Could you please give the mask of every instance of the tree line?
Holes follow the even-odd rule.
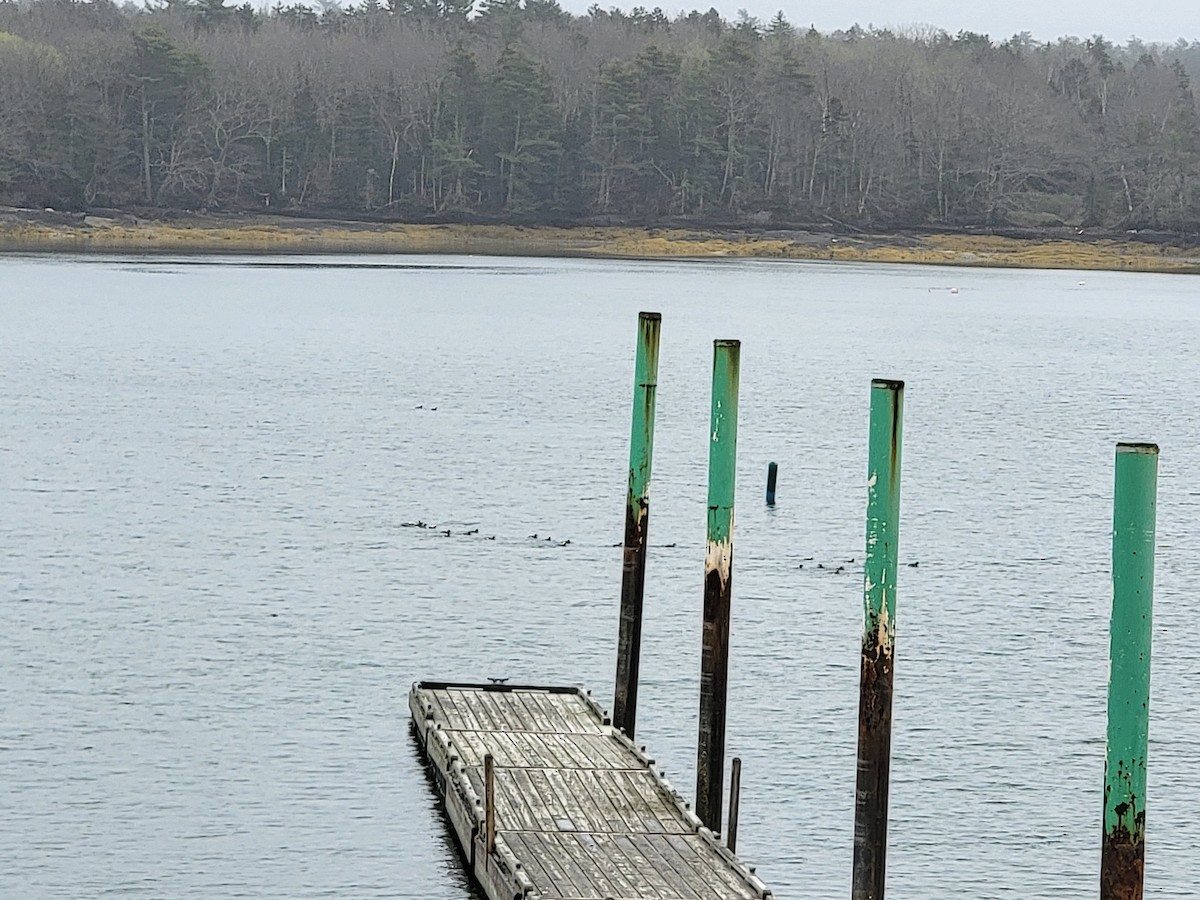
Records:
[[[659,9],[600,9],[574,16],[545,0],[363,0],[356,6],[225,7],[222,0],[160,0],[151,8],[118,7],[108,0],[0,0],[0,204],[32,207],[272,211],[414,220],[437,218],[570,222],[830,223],[851,228],[1054,226],[1200,231],[1200,122],[1192,82],[1200,73],[1200,43],[1116,45],[1100,36],[1040,43],[1024,33],[999,42],[980,34],[852,28],[827,35],[791,25],[781,13],[764,23],[745,14],[729,22],[713,10],[668,16]]]

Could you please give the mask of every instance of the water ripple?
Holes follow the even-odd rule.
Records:
[[[406,688],[421,677],[584,683],[603,697],[611,690],[635,313],[646,306],[664,312],[639,734],[681,788],[694,778],[711,339],[740,336],[744,343],[728,751],[744,759],[741,849],[779,896],[840,896],[850,883],[868,379],[876,374],[907,379],[902,557],[900,584],[889,897],[1064,898],[1092,896],[1098,876],[1113,442],[1146,438],[1162,444],[1147,867],[1147,891],[1159,897],[1194,896],[1200,828],[1192,808],[1200,767],[1191,603],[1200,590],[1193,472],[1200,469],[1200,422],[1191,394],[1200,315],[1188,278],[1090,273],[1085,291],[1072,273],[780,264],[411,258],[352,259],[0,259],[1,435],[0,756],[7,806],[0,820],[0,896],[470,897],[460,863],[407,731]],[[779,506],[767,511],[761,496],[768,460],[780,463]],[[964,290],[953,298],[925,290],[952,277]]]

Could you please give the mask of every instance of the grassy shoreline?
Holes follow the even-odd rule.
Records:
[[[151,222],[132,218],[76,217],[30,211],[14,211],[0,218],[0,252],[197,253],[254,253],[319,254],[337,253],[456,254],[656,259],[718,258],[727,257],[1055,269],[1077,269],[1200,274],[1200,248],[1181,248],[1130,241],[1038,239],[1032,240],[962,234],[906,235],[836,235],[799,231],[745,233],[616,227],[527,227],[507,225],[401,225],[291,219],[282,217],[204,218]]]

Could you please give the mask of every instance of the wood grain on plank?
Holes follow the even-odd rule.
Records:
[[[440,722],[443,729],[454,730],[464,728],[466,721],[459,711],[452,695],[448,690],[429,691],[445,713],[446,719]]]

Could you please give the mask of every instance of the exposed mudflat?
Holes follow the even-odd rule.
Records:
[[[1116,270],[1200,274],[1200,246],[1170,235],[1106,235],[1039,233],[1019,236],[969,233],[837,233],[788,229],[744,231],[608,226],[549,227],[494,224],[400,224],[267,216],[176,215],[152,220],[117,211],[102,215],[0,207],[0,251],[192,252],[201,253],[271,252],[294,253],[462,253],[496,255],[659,258],[759,257],[763,258],[1060,269]]]

